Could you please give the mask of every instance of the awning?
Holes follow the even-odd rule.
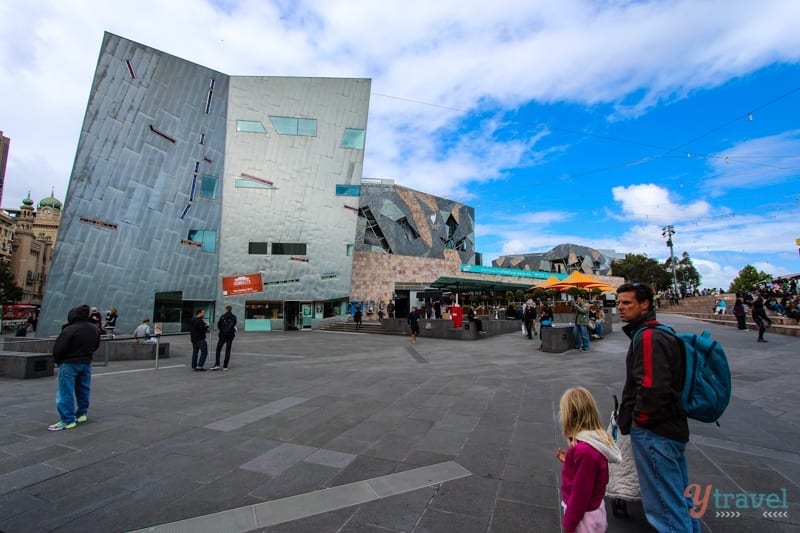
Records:
[[[454,292],[478,292],[489,291],[500,292],[521,290],[526,291],[530,286],[530,282],[515,283],[489,280],[449,277],[439,277],[436,281],[430,284],[430,288],[437,289],[448,290]]]

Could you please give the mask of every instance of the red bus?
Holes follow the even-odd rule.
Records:
[[[2,315],[3,327],[6,329],[12,329],[16,326],[22,323],[25,323],[30,313],[35,313],[38,306],[27,304],[10,304],[3,306],[3,317]]]

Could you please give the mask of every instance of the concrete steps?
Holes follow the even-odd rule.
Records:
[[[682,299],[678,305],[671,305],[667,302],[663,302],[658,310],[658,314],[670,313],[679,314],[706,322],[737,327],[736,317],[731,313],[736,299],[734,294],[721,296],[727,302],[727,310],[725,316],[712,313],[716,300],[721,297],[707,296],[694,297]],[[780,316],[768,310],[767,314],[773,325],[767,329],[767,333],[779,334],[791,336],[800,336],[800,326],[795,320]],[[746,317],[747,329],[757,331],[758,327],[754,324],[749,311]]]
[[[320,329],[324,331],[346,332],[351,333],[357,332],[359,333],[382,334],[393,334],[393,332],[385,328],[380,322],[376,321],[362,322],[361,326],[357,329],[355,323],[350,321],[346,322],[340,322],[330,323]]]

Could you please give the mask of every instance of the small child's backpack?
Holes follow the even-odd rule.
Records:
[[[726,355],[722,346],[712,338],[709,331],[705,330],[699,335],[691,333],[677,333],[671,328],[662,324],[647,326],[653,327],[674,335],[683,343],[686,361],[686,373],[681,398],[681,407],[688,417],[703,422],[717,422],[724,412],[729,403],[732,391],[731,374]],[[635,332],[638,334],[643,328]]]

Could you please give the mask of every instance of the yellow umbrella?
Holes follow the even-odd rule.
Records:
[[[584,286],[583,288],[592,290],[597,289],[603,292],[614,292],[617,288],[608,284],[602,282],[598,282],[595,284],[589,284]]]
[[[556,286],[563,282],[559,280],[552,274],[545,282],[539,285],[535,285],[528,290],[540,289],[544,289],[546,290],[556,288]]]
[[[571,287],[585,288],[588,285],[602,283],[601,281],[593,277],[576,270],[571,273],[568,277],[560,283],[566,286]]]

